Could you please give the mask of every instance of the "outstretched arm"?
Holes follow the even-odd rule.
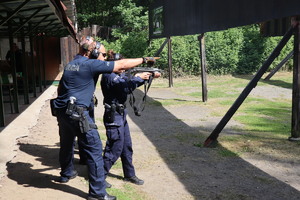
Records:
[[[116,61],[115,60],[115,64],[114,67],[113,72],[119,73],[123,71],[137,66],[142,64],[143,62],[143,58],[135,58],[133,59],[124,59]]]
[[[127,59],[123,59],[116,61],[114,67],[113,72],[120,73],[131,68],[135,67],[144,63],[150,64],[154,64],[157,58],[151,57],[145,57],[143,58],[139,58]]]

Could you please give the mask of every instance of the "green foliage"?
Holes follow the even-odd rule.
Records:
[[[240,50],[243,40],[241,28],[227,29],[229,30],[207,33],[206,36],[206,47],[207,65],[207,69],[208,73],[217,74],[228,74],[232,73],[236,70],[239,59],[239,54]]]
[[[114,40],[106,41],[106,48],[111,49],[124,55],[124,57],[131,58],[144,56],[144,53],[148,46],[148,28],[147,30],[148,20],[147,13],[143,13],[143,7],[136,6],[132,0],[122,0],[121,3],[113,8],[114,12],[117,13],[121,26],[118,28],[113,29],[112,36],[113,34]]]
[[[240,52],[240,56],[237,70],[234,72],[237,74],[248,74],[257,71],[262,65],[272,52],[277,45],[281,39],[281,37],[262,37],[259,33],[259,29],[258,25],[252,25],[250,26],[246,26],[242,28],[243,34],[243,44]],[[282,51],[281,53],[271,66],[270,69],[272,69],[291,51],[292,47],[292,42],[290,41],[287,45]],[[287,66],[288,70],[291,67],[290,62]]]
[[[112,33],[113,38],[106,41],[99,38],[105,45],[107,50],[111,49],[122,54],[128,58],[147,56],[154,56],[165,40],[165,38],[148,41],[148,14],[147,7],[150,2],[142,0],[105,0],[83,1],[76,0],[78,15],[79,27],[86,27],[95,24],[103,26],[114,26]],[[255,24],[242,27],[233,28],[221,31],[210,32],[205,34],[205,41],[207,68],[207,73],[212,74],[220,75],[227,74],[250,74],[254,73],[260,68],[279,42],[282,37],[262,37],[260,34],[259,25]],[[198,35],[189,35],[187,36],[180,36],[172,37],[172,67],[174,76],[189,75],[200,75],[200,53]],[[156,66],[166,71],[168,70],[168,49],[166,45],[161,54]],[[270,66],[270,70],[274,68],[292,49],[292,39],[282,51],[278,57]],[[291,59],[283,69],[288,70],[292,68]]]
[[[113,25],[119,25],[118,20],[118,16],[112,8],[114,5],[118,5],[121,1],[121,0],[89,0],[81,1],[83,0],[75,0],[77,12],[78,24],[80,29],[81,29],[85,27],[89,27],[94,24],[103,26],[107,26],[111,27]]]
[[[255,25],[251,25],[242,27],[234,28],[222,31],[212,32],[206,34],[206,45],[207,67],[208,73],[215,74],[250,74],[256,72],[260,68],[279,42],[282,37],[262,37],[259,31],[259,27],[256,23]],[[292,49],[292,41],[289,42],[275,61],[271,65],[270,69],[273,69]],[[290,69],[292,64],[288,63],[286,69]]]
[[[200,54],[199,43],[196,35],[190,35],[188,36],[182,36],[172,37],[172,68],[174,72],[174,76],[187,75],[199,75],[200,58],[199,55]],[[167,45],[166,45],[160,55],[159,54],[160,58],[157,63],[156,66],[161,69],[168,70],[168,49]],[[151,41],[149,47],[146,51],[146,55],[154,55],[161,46],[166,39],[156,39]]]
[[[120,4],[117,6],[113,8],[119,17],[119,19],[121,22],[122,26],[119,28],[114,30],[114,33],[113,33],[115,37],[120,37],[125,34],[126,35],[130,32],[138,32],[144,30],[146,30],[148,25],[148,15],[149,14],[141,12],[143,11],[143,7],[135,6],[137,5],[131,1],[133,0],[122,0]]]

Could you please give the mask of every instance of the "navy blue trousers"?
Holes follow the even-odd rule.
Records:
[[[102,143],[97,129],[92,129],[85,133],[80,133],[79,122],[75,121],[65,114],[65,110],[62,109],[58,111],[57,119],[59,127],[60,142],[59,163],[60,161],[61,170],[60,174],[67,177],[72,175],[72,171],[74,170],[74,166],[73,162],[74,158],[74,147],[75,137],[78,136],[78,143],[85,156],[88,169],[89,187],[89,196],[96,197],[101,197],[106,195],[106,189],[104,171],[103,166],[102,147]],[[88,111],[84,111],[84,115],[89,119],[89,123],[94,123],[92,118],[89,115]]]
[[[121,115],[115,111],[115,119],[114,123],[108,123],[104,122],[106,130],[107,140],[103,156],[105,175],[106,176],[114,163],[115,163],[120,156],[121,159],[124,176],[128,178],[135,176],[135,170],[132,161],[133,150],[132,149],[132,142],[130,134],[129,128],[126,117],[127,113],[126,108],[124,112],[125,114]]]

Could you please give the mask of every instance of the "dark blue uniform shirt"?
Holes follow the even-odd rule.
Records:
[[[127,99],[127,95],[131,93],[131,91],[132,91],[143,84],[144,84],[144,80],[139,77],[135,77],[129,78],[126,73],[119,74],[113,73],[109,73],[111,74],[103,74],[102,76],[101,83],[101,87],[104,98],[104,103],[110,104],[115,103],[123,104],[125,103]]]
[[[95,90],[95,77],[99,76],[99,74],[106,73],[112,73],[114,66],[114,62],[110,62],[102,61],[94,59],[89,59],[86,57],[79,55],[77,55],[74,59],[65,66],[63,75],[60,81],[58,91],[58,97],[54,100],[54,104],[56,108],[62,108],[66,107],[70,97],[72,96],[76,98],[75,104],[79,106],[83,106],[88,107],[90,106],[92,97]]]

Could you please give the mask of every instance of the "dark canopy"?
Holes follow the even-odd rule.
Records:
[[[74,38],[76,38],[76,12],[75,5],[73,0],[5,0],[0,0],[0,37],[6,37],[9,35],[13,35],[13,37],[24,36],[29,36],[35,33],[43,33],[49,36],[64,37],[62,36],[70,35]]]
[[[300,4],[299,0],[157,0],[151,5],[149,14],[150,30],[150,38],[185,35],[198,34],[212,31],[223,30],[228,28],[263,22],[269,20],[292,16],[300,14]]]

